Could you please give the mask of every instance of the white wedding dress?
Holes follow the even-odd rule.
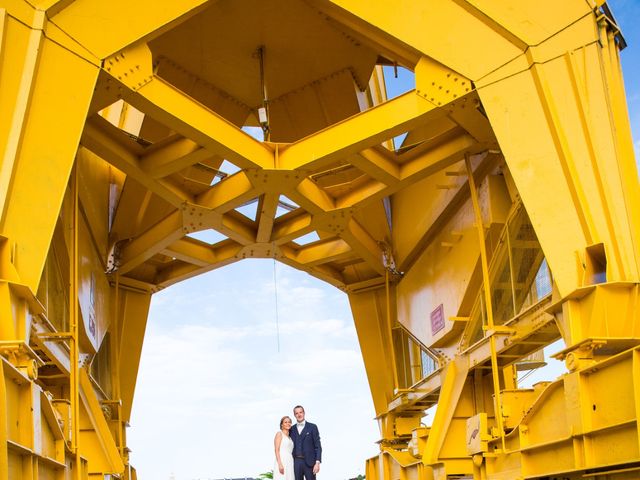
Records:
[[[280,458],[284,467],[284,474],[280,474],[277,459],[275,460],[274,467],[274,471],[273,480],[295,480],[294,474],[293,457],[292,453],[294,444],[290,437],[282,434],[282,440],[280,444]]]

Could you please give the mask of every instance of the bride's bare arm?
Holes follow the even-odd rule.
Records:
[[[274,440],[275,454],[280,474],[284,474],[284,467],[281,460],[280,455],[280,447],[282,440],[282,434],[281,432],[277,432]]]

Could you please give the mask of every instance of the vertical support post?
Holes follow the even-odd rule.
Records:
[[[385,283],[386,305],[386,309],[387,329],[390,345],[392,368],[394,387],[394,392],[398,390],[399,386],[398,377],[398,368],[393,335],[393,324],[391,316],[390,295],[389,274],[389,270],[385,269]]]
[[[475,221],[478,233],[483,280],[483,288],[486,306],[487,318],[487,330],[494,330],[494,323],[490,290],[490,282],[483,221],[476,187],[470,160],[469,154],[465,154],[465,162],[473,207],[475,216]],[[491,366],[494,391],[494,403],[495,415],[499,432],[501,437],[503,452],[506,448],[501,405],[500,382],[495,337],[491,331],[489,339],[491,354]]]
[[[634,395],[635,411],[636,419],[640,418],[640,351],[636,348],[632,353],[632,376]],[[636,427],[637,433],[638,443],[640,446],[640,421],[636,420]]]
[[[70,323],[70,395],[72,432],[71,445],[75,466],[74,473],[76,480],[80,480],[81,476],[80,470],[79,439],[79,366],[79,344],[78,340],[79,334],[78,318],[79,314],[78,307],[78,196],[78,169],[76,164],[73,168],[71,176],[72,200],[72,232],[71,236],[70,277],[69,305]]]
[[[506,236],[507,249],[509,264],[510,277],[512,300],[513,312],[514,318],[516,314],[516,302],[515,283],[514,270],[512,249],[510,241],[510,232],[509,227],[510,219],[507,219],[505,224]]]
[[[7,414],[8,416],[7,407],[6,390],[4,370],[4,360],[0,357],[0,480],[8,480],[8,459]]]
[[[120,377],[120,324],[119,319],[120,311],[120,307],[119,303],[120,299],[119,292],[120,288],[119,273],[115,272],[115,304],[113,321],[111,329],[112,331],[111,337],[112,367],[113,375],[112,380],[113,390],[113,396],[116,401],[117,419],[117,445],[120,455],[124,463],[124,443],[123,438],[122,403]]]

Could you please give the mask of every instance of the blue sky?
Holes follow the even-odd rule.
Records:
[[[339,479],[363,473],[364,459],[376,453],[377,428],[373,420],[374,412],[346,296],[341,292],[303,273],[280,264],[276,265],[279,316],[276,324],[273,260],[245,260],[203,276],[183,282],[154,296],[140,370],[130,435],[133,458],[141,479],[168,479],[173,472],[177,480],[251,476],[271,469],[273,462],[273,439],[282,415],[292,415],[292,407],[298,403],[306,407],[308,420],[318,424],[324,446],[323,478]]]
[[[627,48],[621,52],[621,58],[631,125],[634,142],[636,162],[640,163],[640,30],[637,25],[640,20],[640,0],[609,0],[608,2],[628,44]]]
[[[378,429],[347,299],[344,294],[312,277],[281,264],[274,265],[273,260],[245,260],[174,286],[154,295],[143,351],[129,437],[132,461],[141,480],[182,480],[253,476],[273,468],[273,439],[281,415],[291,415],[293,406],[299,403],[306,407],[308,420],[318,424],[324,447],[321,479],[340,480],[364,473],[364,459],[377,454]],[[640,158],[640,29],[636,28],[640,15],[640,0],[610,0],[610,4],[630,46],[621,54],[637,160]],[[561,369],[559,362],[549,359],[550,367],[527,378],[527,384],[544,379],[553,379]],[[275,298],[276,288],[278,293],[278,317]]]

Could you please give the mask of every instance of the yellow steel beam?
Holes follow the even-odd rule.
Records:
[[[355,219],[351,218],[347,223],[346,228],[340,233],[340,237],[344,239],[351,247],[355,253],[366,261],[378,274],[385,275],[385,268],[383,264],[383,255],[379,245],[370,235]]]
[[[389,196],[403,188],[448,167],[461,160],[466,152],[477,151],[484,147],[468,134],[460,134],[444,140],[434,146],[428,145],[426,150],[418,148],[411,159],[406,159],[402,165],[398,165],[399,181],[395,182],[388,186],[384,184],[373,180],[353,189],[336,200],[336,208],[360,207],[370,202]]]
[[[0,409],[3,413],[0,417],[0,445],[3,445],[0,449],[0,480],[9,480],[8,473],[8,451],[7,447],[8,431],[7,427],[9,419],[9,410],[7,407],[7,396],[4,369],[6,360],[0,356]]]
[[[105,71],[133,91],[126,96],[126,101],[141,111],[168,127],[208,149],[213,154],[220,155],[242,168],[274,168],[274,155],[269,145],[258,141],[220,116],[154,74],[152,55],[147,44],[139,43],[120,52],[105,60]]]
[[[413,128],[428,120],[441,115],[433,104],[417,95],[415,91],[410,91],[394,99],[374,107],[290,145],[280,153],[278,163],[281,168],[317,170],[328,166],[334,162],[381,143],[386,140]]]
[[[441,207],[439,212],[433,221],[424,232],[406,256],[402,259],[398,259],[399,263],[399,271],[405,272],[410,270],[413,265],[418,258],[427,248],[434,238],[438,235],[453,216],[469,198],[469,186],[467,181],[463,185],[458,188],[450,201]],[[491,161],[483,161],[474,171],[474,177],[479,185],[488,171],[495,163]]]
[[[258,141],[181,91],[154,75],[151,52],[146,44],[141,43],[122,51],[105,61],[106,72],[135,92],[127,95],[125,100],[139,110],[184,136],[207,148],[212,153],[226,158],[241,168],[274,168],[274,153],[268,145]]]
[[[74,2],[76,0],[41,0],[32,4],[39,10],[45,11],[48,17],[51,18]]]
[[[123,247],[121,254],[120,264],[118,268],[120,275],[123,275],[161,251],[184,235],[182,210],[176,210]]]
[[[120,377],[120,358],[119,360],[121,333],[122,334],[120,312],[120,285],[120,277],[118,272],[116,272],[114,286],[114,301],[110,316],[109,335],[109,358],[111,369],[110,379],[112,388],[112,397],[118,399],[118,404],[114,406],[117,425],[115,429],[114,435],[121,458],[124,458],[126,442],[124,436],[125,424],[122,419],[122,401]]]
[[[309,233],[314,230],[313,223],[313,216],[306,212],[301,214],[297,214],[292,217],[285,217],[281,219],[276,219],[273,229],[272,240],[278,245],[288,242],[296,238]]]
[[[212,153],[226,158],[241,168],[274,168],[274,158],[273,153],[267,145],[258,141],[235,126],[162,80],[156,78],[138,89],[137,95],[133,95],[129,98],[129,102],[155,119],[170,127],[208,149]]]
[[[231,239],[242,245],[247,245],[255,243],[256,232],[253,226],[253,222],[237,211],[232,210],[220,216],[220,224],[216,223],[215,228]]]
[[[362,292],[349,294],[349,301],[368,379],[375,411],[377,416],[386,413],[389,402],[392,398],[394,386],[394,382],[390,359],[390,342],[385,315],[384,298],[384,291],[379,283],[378,288]]]
[[[281,246],[280,248],[281,256],[276,256],[281,262],[294,268],[304,270],[311,275],[339,288],[344,288],[344,279],[340,272],[328,264],[322,264],[306,267],[295,259],[298,253],[295,249],[288,246]]]
[[[121,326],[118,357],[119,361],[119,374],[123,416],[122,421],[129,422],[131,417],[131,411],[140,358],[145,332],[151,296],[149,291],[144,292],[144,286],[124,277],[121,280],[121,285],[132,285],[129,289],[121,288],[118,314],[121,320]]]
[[[616,225],[616,232],[622,228],[626,221],[629,225],[631,241],[635,247],[629,248],[629,240],[622,238],[621,255],[627,264],[635,264],[635,268],[631,267],[629,278],[636,278],[640,269],[640,258],[638,245],[640,244],[640,191],[637,180],[637,159],[634,153],[633,138],[625,95],[625,89],[621,71],[618,44],[605,19],[600,18],[599,29],[605,52],[609,54],[601,56],[604,69],[601,87],[607,92],[607,86],[611,86],[610,93],[608,98],[611,103],[612,117],[612,139],[618,153],[617,159],[619,172],[620,190],[611,187],[606,190],[606,201],[610,202],[610,209],[617,212],[624,207],[626,218],[620,218],[611,212],[611,222]],[[604,185],[610,186],[614,183],[606,176],[613,167],[609,164],[599,166],[595,173]],[[592,125],[587,134],[594,137],[597,131]],[[581,104],[583,111],[587,110],[584,100]],[[587,89],[584,87],[580,90],[585,94]],[[590,159],[595,160],[593,154]],[[604,160],[597,156],[597,160]]]
[[[34,24],[28,35],[28,42],[25,62],[19,82],[19,88],[6,140],[2,161],[0,165],[0,198],[8,199],[11,178],[13,173],[14,164],[18,157],[18,151],[24,127],[28,118],[27,114],[32,93],[34,87],[36,67],[38,62],[43,37],[42,32],[46,19],[43,11],[34,18]],[[6,50],[5,42],[6,14],[3,9],[2,22],[2,34],[0,38],[2,50]],[[6,209],[8,205],[4,200],[0,214],[0,223],[4,218]]]
[[[69,268],[69,292],[68,296],[69,324],[70,337],[69,342],[70,349],[69,356],[70,361],[69,396],[71,413],[70,418],[71,451],[74,457],[74,463],[78,464],[83,446],[80,437],[81,428],[80,407],[83,390],[80,372],[80,340],[79,336],[80,330],[79,287],[79,206],[78,179],[78,165],[73,168],[70,181],[71,201],[70,224],[71,228],[69,244],[70,255]],[[76,479],[80,480],[80,475],[76,472]],[[95,393],[91,388],[91,394]]]
[[[590,244],[604,242],[607,259],[607,280],[635,280],[639,278],[637,244],[640,213],[637,200],[637,177],[632,174],[631,156],[622,159],[616,149],[616,131],[607,113],[606,102],[610,95],[606,89],[615,89],[604,77],[599,65],[601,54],[599,45],[591,45],[573,54],[582,57],[580,69],[564,56],[487,86],[479,91],[518,190],[532,219],[545,218],[545,227],[536,231],[561,294],[566,295],[583,284],[585,273],[575,262],[576,251],[582,256]],[[508,116],[502,109],[512,94],[529,102],[513,102]],[[588,99],[579,84],[587,79],[593,83]],[[608,128],[594,129],[589,126],[598,122],[600,117]],[[616,184],[630,186],[625,189],[608,187]],[[532,152],[536,152],[537,162],[530,161]],[[553,196],[546,194],[550,190],[555,191]],[[518,127],[513,123],[517,117]],[[621,144],[630,144],[628,139]]]
[[[606,368],[592,368],[607,352],[637,344],[634,319],[640,273],[640,195],[611,19],[599,14],[600,2],[536,0],[525,1],[445,0],[430,3],[381,1],[374,4],[347,0],[313,2],[328,23],[383,58],[415,69],[416,90],[339,122],[288,146],[256,142],[239,129],[241,113],[233,124],[194,99],[197,91],[157,77],[148,41],[205,9],[205,3],[195,0],[154,8],[148,0],[131,5],[119,0],[105,7],[94,0],[35,0],[35,6],[21,0],[6,0],[8,14],[0,8],[0,104],[10,106],[0,112],[0,278],[25,281],[35,293],[62,203],[58,261],[75,269],[77,241],[67,244],[70,206],[62,200],[98,70],[106,72],[97,104],[105,105],[118,95],[159,124],[158,132],[171,136],[144,148],[101,117],[88,120],[81,143],[149,191],[123,195],[110,236],[117,240],[147,229],[123,247],[119,274],[130,272],[160,252],[175,259],[140,267],[152,285],[126,277],[116,278],[116,296],[114,398],[122,400],[122,421],[129,419],[151,291],[243,258],[271,256],[348,291],[383,439],[379,470],[367,469],[376,478],[444,477],[453,474],[492,478],[514,472],[538,478],[550,467],[564,475],[564,464],[543,460],[557,433],[531,420],[551,415],[552,399],[588,396],[599,409],[572,404],[566,414],[571,429],[560,438],[562,456],[599,469],[610,457],[636,463],[638,438],[633,412],[638,399],[628,401],[621,422],[584,433],[590,440],[625,434],[625,456],[571,450],[584,439],[569,436],[586,421],[600,423],[615,399],[603,387],[582,391],[583,379],[604,384],[614,376],[626,386],[630,365],[637,374],[640,356],[635,350],[620,360],[626,367],[607,379]],[[568,344],[603,335],[617,337],[592,358],[576,360],[592,370],[563,377],[565,391],[554,384],[532,411],[501,392],[499,377],[510,357],[505,334],[485,336],[482,330],[458,332],[446,319],[469,315],[480,283],[475,272],[478,243],[467,240],[474,224],[484,247],[483,219],[499,225],[517,198],[522,198],[541,246],[523,283],[513,270],[520,262],[509,257],[511,297],[524,298],[544,254],[553,272],[555,306],[537,305],[508,324],[516,332],[511,345],[558,337],[556,331],[531,332],[541,315],[548,322],[552,310]],[[419,342],[441,350],[439,407],[421,455],[425,468],[410,465],[412,446],[405,448],[406,427],[391,406],[424,393],[418,389],[398,396],[392,325],[397,321],[409,330],[412,339],[411,356],[420,354]],[[464,420],[478,413],[494,414],[501,434],[503,412],[510,427],[518,428],[513,412],[529,411],[522,423],[528,430],[526,466],[516,432],[501,438],[503,448],[473,458],[464,455]],[[195,163],[226,158],[244,170],[194,197],[178,184],[181,171]],[[37,308],[28,311],[10,284],[0,282],[3,336],[27,336],[26,321],[41,322]],[[469,186],[441,172],[467,155],[497,148],[494,129],[507,165],[488,160],[476,163],[473,211],[468,202]],[[88,460],[70,456],[77,477],[83,468],[94,475],[121,468],[116,445],[94,447],[74,434]],[[399,269],[407,274],[382,291],[382,278],[390,279],[383,259],[393,219],[393,248],[403,251]],[[426,141],[400,155],[385,151],[380,144],[412,128],[409,136]],[[99,441],[112,439],[95,395],[85,402]],[[504,253],[499,248],[482,253],[485,284],[498,273]],[[313,84],[321,111],[313,117],[330,124],[331,109],[345,94],[324,98],[327,92]],[[184,233],[213,228],[229,238],[213,246],[184,237]],[[72,313],[83,300],[82,280],[64,272]],[[124,180],[119,172],[109,180],[110,195],[95,194],[105,209],[111,209]],[[446,331],[437,334],[423,318],[440,303]],[[275,219],[280,194],[299,204],[299,210]],[[261,196],[255,222],[233,209]],[[315,229],[324,240],[297,248],[291,241]],[[366,106],[382,95],[380,83],[375,93],[355,92],[355,105]],[[491,365],[491,376],[468,378],[471,360],[478,370]],[[28,476],[45,470],[32,455],[25,463]],[[323,168],[336,173],[336,183],[312,175]],[[507,241],[507,245],[537,248],[535,239]],[[599,267],[609,284],[595,286],[593,275]],[[461,354],[459,342],[471,343],[470,333],[481,340]],[[9,428],[0,421],[0,452]],[[489,289],[484,289],[489,319],[493,308]],[[83,392],[95,392],[83,371]],[[92,217],[97,207],[91,201],[83,212]],[[290,111],[292,125],[306,113]],[[0,480],[8,476],[0,454]],[[424,18],[442,19],[425,29]],[[411,360],[401,370],[419,370]],[[371,177],[353,179],[356,169]],[[0,374],[0,408],[5,384]],[[139,206],[127,219],[121,212]],[[494,410],[484,399],[496,396]],[[75,343],[70,362],[77,367]],[[109,289],[103,277],[96,287]]]
[[[159,287],[166,287],[175,283],[223,266],[236,262],[240,259],[239,254],[242,250],[242,246],[232,241],[226,241],[211,249],[215,257],[215,261],[207,265],[202,266],[179,263],[170,264],[159,272],[155,280]]]
[[[595,231],[593,216],[582,185],[577,174],[576,163],[566,137],[566,132],[562,129],[555,102],[550,92],[550,88],[540,65],[533,65],[531,70],[532,78],[544,112],[546,122],[550,129],[558,159],[573,203],[572,211],[576,214],[580,224],[581,234],[588,245],[592,244]]]
[[[348,243],[341,239],[334,239],[309,245],[301,248],[295,256],[295,260],[306,267],[319,265],[337,260],[353,254],[351,247]]]
[[[379,147],[377,148],[367,148],[350,158],[351,163],[375,179],[389,186],[395,185],[400,179],[400,167],[395,159],[393,154]]]
[[[403,5],[404,15],[388,15],[398,6],[391,0],[386,0],[376,3],[376,9],[355,0],[332,0],[331,4],[345,10],[332,13],[336,18],[346,17],[349,12],[357,20],[350,20],[356,30],[363,35],[383,42],[388,38],[430,57],[473,80],[480,78],[521,55],[523,51],[523,40],[532,45],[539,43],[568,25],[574,20],[590,12],[588,5],[583,2],[570,2],[562,10],[554,9],[555,4],[547,0],[537,4],[540,14],[527,4],[514,6],[502,2],[444,1],[437,4],[409,3]],[[440,21],[426,32],[423,26],[425,18],[452,19],[457,21]],[[473,41],[464,42],[464,48],[451,48],[451,45],[462,45],[459,40],[468,37],[473,31]],[[555,15],[542,14],[552,10],[559,13]],[[491,45],[491,50],[487,52],[486,45]]]
[[[458,357],[449,362],[440,374],[442,378],[438,405],[447,406],[444,408],[438,408],[434,417],[431,429],[422,453],[422,462],[426,465],[433,465],[439,463],[439,455],[455,411],[464,387],[465,382],[468,374],[468,358],[466,357]]]
[[[114,138],[120,135],[118,130],[104,119],[96,116],[87,121],[81,140],[82,145],[137,181],[172,205],[178,207],[188,201],[193,201],[190,195],[179,188],[161,180],[154,179],[141,169],[138,157]]]
[[[275,193],[266,193],[260,200],[258,207],[258,230],[256,236],[256,242],[259,243],[270,242],[273,230],[275,217],[279,202],[279,194]]]
[[[241,171],[231,176],[220,181],[211,187],[205,192],[196,197],[195,202],[202,206],[220,213],[228,211],[244,204],[248,201],[256,198],[260,193],[254,186],[245,172]]]
[[[140,160],[140,168],[146,172],[153,178],[162,178],[202,161],[211,158],[212,154],[207,150],[191,140],[186,138],[180,138],[158,149],[154,149],[143,155]]]
[[[22,44],[19,35],[28,40],[26,50],[22,52],[12,50],[11,55],[23,56],[26,60],[22,69],[1,69],[3,90],[10,91],[14,87],[18,102],[0,112],[0,135],[2,148],[0,169],[2,217],[0,221],[0,232],[16,245],[15,264],[22,282],[36,291],[64,194],[98,71],[97,67],[87,62],[42,36],[41,29],[44,23],[44,12],[36,13],[33,30],[21,24],[15,26],[2,46],[4,58],[11,58],[4,48],[19,49]],[[65,121],[60,121],[59,112],[65,112]],[[25,222],[25,211],[29,211],[29,221]]]
[[[335,202],[332,197],[327,194],[325,190],[318,186],[316,183],[306,177],[300,182],[295,191],[288,192],[291,199],[307,211],[313,214],[326,212],[335,209]]]
[[[377,198],[387,197],[390,194],[389,189],[386,184],[375,180],[369,180],[368,182],[352,190],[338,198],[336,202],[336,208],[346,208],[364,205],[364,204]]]
[[[217,262],[214,250],[210,246],[205,245],[201,242],[187,237],[185,237],[174,242],[165,248],[162,253],[188,263],[201,267]]]
[[[96,445],[92,442],[85,442],[79,441],[79,448],[82,456],[97,463],[101,463],[96,459],[104,456],[108,463],[108,471],[104,473],[121,474],[124,470],[124,466],[114,438],[105,417],[86,369],[82,367],[79,371],[79,379],[80,395],[90,421],[95,433],[99,439],[99,446],[102,452],[98,452],[91,446]],[[82,435],[88,435],[83,430]]]
[[[341,273],[335,268],[328,264],[322,264],[309,267],[307,271],[309,274],[338,288],[343,289],[345,284],[344,279]],[[300,269],[300,264],[290,264],[295,268]]]
[[[401,180],[409,182],[414,182],[418,180],[445,168],[462,159],[464,153],[479,145],[472,136],[465,134],[459,134],[441,143],[429,148],[427,151],[406,162],[401,168],[400,172]]]
[[[492,298],[491,297],[491,280],[489,272],[488,257],[486,247],[486,235],[483,217],[473,172],[470,156],[466,154],[465,163],[469,187],[475,218],[476,229],[478,234],[478,242],[480,249],[480,258],[482,270],[483,284],[483,291],[485,299],[486,325],[483,321],[483,326],[489,328],[491,357],[491,370],[493,382],[493,391],[494,409],[498,433],[501,437],[503,451],[506,450],[504,424],[501,395],[501,388],[499,378],[500,374],[497,357],[496,342],[496,338],[492,331],[495,327],[494,322]]]
[[[202,10],[209,1],[205,0],[187,0],[183,2],[163,4],[162,8],[158,8],[157,2],[153,0],[142,0],[134,3],[123,0],[114,0],[107,4],[97,3],[91,0],[75,0],[52,18],[55,24],[70,37],[100,58],[105,58],[142,38],[149,40],[185,21]]]

